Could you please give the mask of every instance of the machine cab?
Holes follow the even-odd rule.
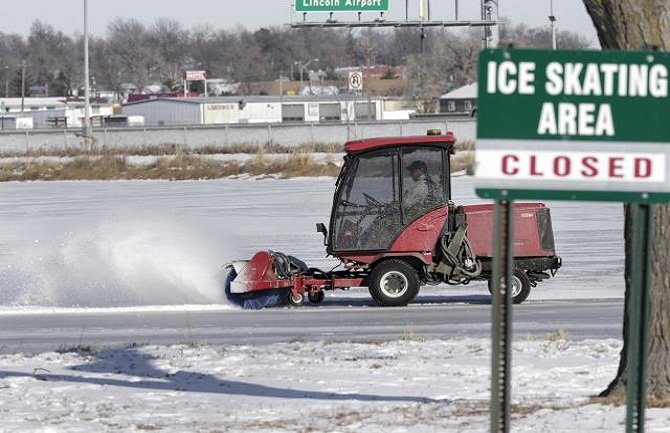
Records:
[[[370,253],[387,251],[407,226],[427,213],[445,206],[450,197],[450,158],[455,140],[452,134],[415,137],[385,138],[350,142],[345,145],[346,154],[344,165],[337,182],[328,237],[328,254],[339,256],[343,253]]]

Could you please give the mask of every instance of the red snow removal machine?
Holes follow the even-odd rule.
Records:
[[[325,290],[367,287],[374,301],[381,306],[404,306],[416,297],[422,285],[449,284],[467,284],[474,280],[488,280],[491,288],[494,208],[492,204],[484,204],[460,206],[451,201],[450,157],[454,152],[455,138],[452,133],[442,134],[437,132],[425,136],[365,139],[346,143],[344,163],[336,184],[329,229],[323,223],[317,224],[317,231],[323,234],[327,254],[341,260],[341,269],[328,272],[309,267],[300,260],[280,252],[260,251],[249,260],[234,262],[226,266],[225,293],[229,301],[249,310],[288,304],[300,305],[306,296],[312,304],[323,302]],[[513,303],[521,303],[528,297],[532,287],[554,275],[561,266],[561,261],[556,252],[549,208],[541,203],[517,203],[514,209],[514,273],[512,279]]]

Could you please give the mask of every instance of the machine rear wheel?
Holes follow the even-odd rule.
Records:
[[[325,293],[321,290],[317,292],[309,292],[308,294],[308,298],[311,303],[315,304],[319,304],[323,301],[325,297]]]
[[[406,305],[414,299],[419,292],[420,284],[418,273],[412,266],[405,262],[400,260],[388,260],[376,265],[370,274],[369,281],[369,290],[372,297],[377,304],[381,306],[402,306]]]
[[[515,269],[511,278],[512,300],[513,304],[520,304],[526,300],[530,294],[531,288],[531,283],[529,278],[525,272],[519,269]],[[489,291],[492,295],[493,286],[492,288],[492,279],[489,279],[488,284]]]

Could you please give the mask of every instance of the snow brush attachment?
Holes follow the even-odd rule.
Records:
[[[226,276],[224,284],[224,292],[229,302],[245,309],[255,310],[280,306],[291,304],[296,305],[302,303],[302,295],[294,292],[294,277],[307,270],[306,264],[295,258],[281,253],[270,251],[260,251],[247,261],[238,261],[225,265]]]

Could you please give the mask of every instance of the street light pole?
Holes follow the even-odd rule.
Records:
[[[307,68],[313,61],[317,62],[320,60],[317,58],[313,59],[311,59],[304,63],[303,63],[299,61],[294,62],[294,64],[297,64],[299,68],[300,78],[300,93],[302,93],[303,85],[303,77],[305,68]]]
[[[550,14],[549,18],[551,27],[552,41],[552,49],[555,50],[557,49],[556,30],[556,22],[557,20],[554,14],[553,7],[553,0],[550,0]]]
[[[90,82],[89,73],[89,39],[88,35],[89,31],[88,24],[88,0],[84,0],[84,70],[85,92],[85,101],[83,133],[86,147],[89,149],[92,143],[90,117],[90,87],[89,80]]]
[[[21,65],[21,117],[25,116],[24,115],[25,90],[26,78],[26,64],[24,60]]]

